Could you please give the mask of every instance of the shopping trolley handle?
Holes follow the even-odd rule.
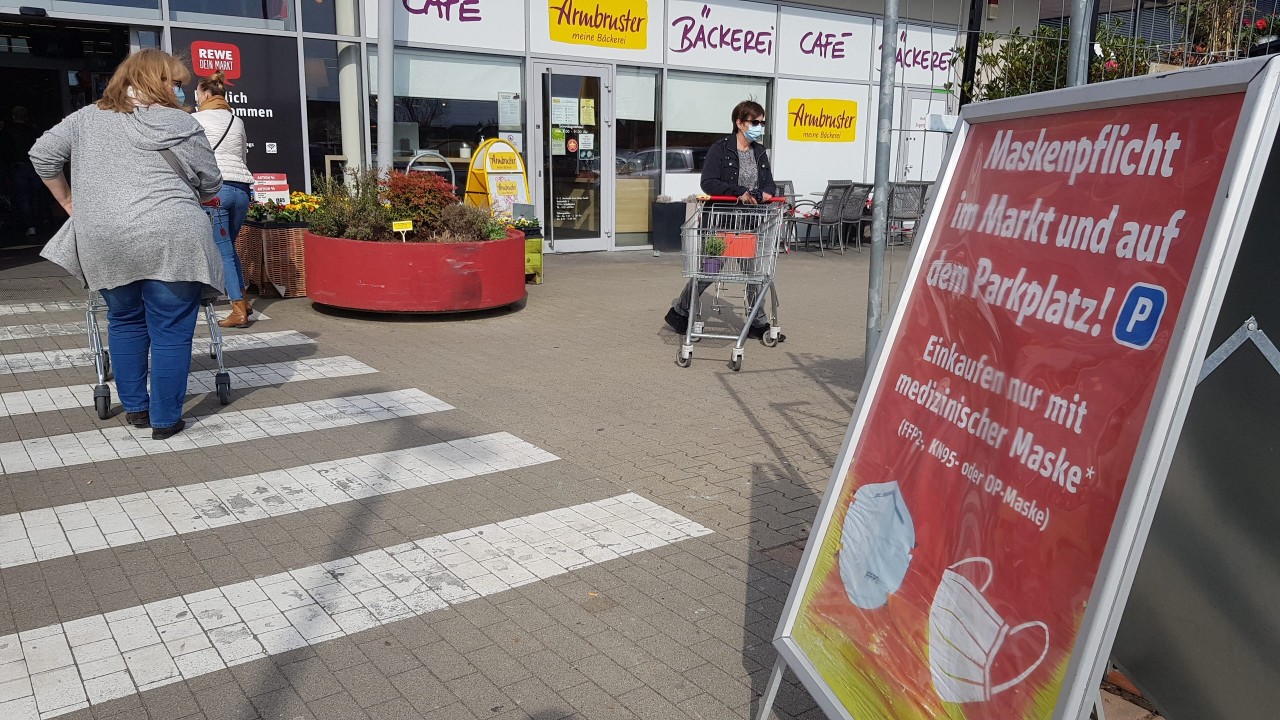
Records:
[[[714,196],[706,196],[701,199],[705,202],[741,202],[740,196],[712,195]],[[761,202],[772,203],[785,203],[787,198],[779,196],[774,196],[769,200]]]

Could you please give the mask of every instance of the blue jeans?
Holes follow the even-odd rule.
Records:
[[[120,401],[127,412],[149,411],[151,427],[170,428],[178,422],[187,392],[187,382],[191,364],[194,329],[199,313],[203,284],[198,282],[167,282],[156,280],[140,280],[121,287],[100,291],[108,307],[108,342]],[[149,358],[150,362],[150,398],[147,389]]]
[[[246,218],[249,205],[249,184],[225,181],[218,195],[220,203],[218,207],[205,207],[212,220],[213,236],[223,260],[227,297],[232,300],[243,300],[244,275],[240,260],[235,250],[234,242]]]

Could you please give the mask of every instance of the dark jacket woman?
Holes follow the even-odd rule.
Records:
[[[705,157],[701,175],[701,188],[707,195],[739,197],[750,190],[757,189],[771,195],[776,195],[777,191],[771,170],[771,166],[764,146],[754,141],[751,146],[754,153],[758,169],[758,188],[747,188],[738,184],[739,170],[739,159],[736,147],[737,139],[735,134],[720,139],[711,145]]]

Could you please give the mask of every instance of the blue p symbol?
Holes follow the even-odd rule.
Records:
[[[1118,343],[1139,350],[1145,349],[1151,344],[1158,329],[1167,301],[1166,291],[1161,287],[1138,282],[1129,291],[1118,315],[1112,335]]]

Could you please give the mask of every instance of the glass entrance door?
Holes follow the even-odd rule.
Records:
[[[613,215],[614,151],[612,105],[608,67],[536,62],[533,66],[539,86],[538,124],[534,134],[539,146],[535,156],[540,162],[537,178],[547,249],[553,252],[575,252],[609,250],[613,245]]]

